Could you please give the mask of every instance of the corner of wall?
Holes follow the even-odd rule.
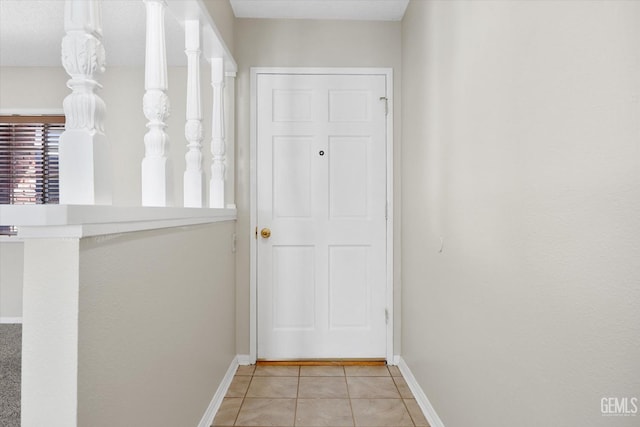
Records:
[[[202,0],[220,33],[225,43],[233,55],[235,55],[235,22],[236,18],[229,0]]]
[[[210,427],[213,423],[215,416],[218,411],[229,388],[239,365],[240,354],[232,360],[226,373],[214,395],[201,420],[198,425],[198,427]]]
[[[425,393],[418,383],[406,362],[402,357],[398,356],[398,366],[405,380],[431,427],[444,427],[444,425]]]

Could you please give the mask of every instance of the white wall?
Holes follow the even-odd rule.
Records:
[[[195,426],[200,421],[235,355],[235,263],[231,245],[236,222],[224,222],[208,225],[84,239],[80,242],[80,269],[78,375],[78,425],[95,427],[120,425],[153,426]]]
[[[22,293],[23,271],[23,243],[19,241],[13,242],[0,241],[0,320],[13,321],[22,317]]]
[[[21,427],[33,427],[44,425],[73,427],[77,425],[78,345],[79,248],[79,239],[27,239],[24,243],[24,275],[22,344],[20,412]]]
[[[473,1],[411,1],[403,22],[403,261],[403,355],[446,427],[489,426],[638,426],[638,417],[601,417],[601,397],[640,397],[640,161],[640,2],[543,1],[537,2]]]
[[[45,425],[60,426],[196,426],[202,418],[235,356],[235,265],[232,245],[235,221],[228,221],[211,224],[100,236],[80,239],[62,238],[29,239],[25,241],[24,311],[22,381],[22,422],[25,427]]]
[[[395,119],[394,129],[395,193],[395,260],[396,320],[395,351],[400,352],[400,228],[400,120],[401,91],[400,82],[401,69],[400,22],[336,21],[285,20],[269,19],[237,19],[235,29],[235,55],[239,68],[237,80],[237,136],[236,140],[238,229],[237,276],[237,340],[239,354],[249,354],[249,244],[253,235],[249,218],[249,170],[250,88],[249,75],[251,67],[389,67],[394,69]]]

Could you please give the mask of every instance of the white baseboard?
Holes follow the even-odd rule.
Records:
[[[220,407],[239,365],[238,362],[238,355],[232,361],[224,377],[214,395],[209,405],[198,426],[199,427],[210,427],[213,423],[213,421],[217,412]]]
[[[23,318],[21,317],[0,317],[0,324],[22,324],[23,322]]]
[[[237,356],[238,364],[243,366],[255,364],[255,361],[253,361],[250,355],[246,354],[240,354],[238,355]]]
[[[399,365],[401,357],[400,355],[395,355],[393,356],[392,365],[397,366]]]
[[[398,366],[402,374],[418,403],[431,427],[444,427],[443,423],[437,414],[426,395],[420,386],[406,363],[402,357],[399,357]]]

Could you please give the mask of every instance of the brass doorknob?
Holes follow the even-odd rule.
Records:
[[[261,236],[264,238],[269,238],[271,235],[271,230],[268,228],[263,228],[261,231]]]

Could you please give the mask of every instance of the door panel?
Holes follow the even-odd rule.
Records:
[[[258,358],[272,360],[327,358],[381,358],[386,356],[386,125],[385,104],[379,99],[386,96],[386,77],[382,75],[260,75],[257,80],[257,182],[258,228],[271,228],[271,238],[259,237],[257,258]]]
[[[281,136],[273,138],[273,216],[281,218],[311,217],[311,198],[312,194],[311,181],[311,150],[312,138],[306,137],[298,137]]]
[[[370,109],[372,98],[370,91],[338,90],[329,90],[329,122],[345,122],[349,123],[356,122],[368,122],[371,120]]]
[[[273,311],[274,315],[273,328],[277,330],[288,330],[313,329],[315,325],[315,259],[314,248],[309,246],[274,246],[273,251],[273,285],[274,289],[273,302]],[[300,283],[306,283],[308,286],[299,286]],[[298,268],[291,268],[292,264]]]
[[[313,91],[307,90],[273,90],[273,122],[308,122],[312,121],[312,111]]]
[[[342,329],[365,328],[369,327],[369,315],[371,311],[370,302],[369,281],[367,263],[369,246],[329,246],[329,261],[330,329],[335,330]]]
[[[344,218],[366,218],[369,211],[368,206],[368,185],[370,180],[369,173],[369,151],[370,137],[329,137],[329,151],[331,155],[329,162],[329,210],[331,219]]]

